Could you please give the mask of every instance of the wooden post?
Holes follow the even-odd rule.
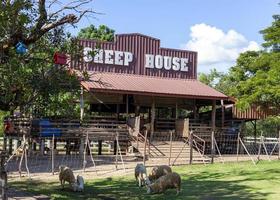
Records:
[[[191,130],[189,135],[189,139],[190,151],[190,157],[189,164],[192,164],[193,158],[193,131]]]
[[[278,161],[280,158],[280,129],[279,131],[278,144]]]
[[[118,141],[114,140],[114,148],[113,146],[114,149],[113,151],[115,156],[117,153],[117,142]]]
[[[154,130],[155,115],[155,99],[156,98],[152,97],[152,101],[151,112],[151,127],[150,125],[151,129],[151,133],[150,140],[151,142],[153,140]]]
[[[87,143],[88,139],[88,134],[87,132],[85,144],[85,148],[83,154],[83,170],[85,173],[85,168],[87,163],[86,159],[86,155],[88,142]]]
[[[98,155],[102,155],[102,140],[98,140]]]
[[[120,104],[117,104],[116,106],[117,120],[119,120],[120,116]]]
[[[55,138],[53,133],[52,142],[52,149],[51,147],[52,153],[51,151],[52,155],[52,175],[54,175],[54,148]]]
[[[211,134],[211,161],[212,165],[214,162],[215,150],[214,135],[214,131],[212,131]]]
[[[212,100],[212,111],[211,115],[212,123],[211,141],[211,163],[214,163],[215,150],[214,139],[214,135],[216,124],[216,100]]]
[[[146,152],[147,138],[147,132],[149,131],[145,130],[145,137],[144,148],[143,161],[144,166],[145,166],[146,158]]]
[[[172,153],[172,139],[173,139],[172,135],[173,131],[170,131],[170,143],[169,156],[169,160],[168,164],[170,167]]]
[[[128,97],[128,93],[126,96],[126,120],[128,118],[129,112],[129,103],[128,100],[129,102]]]
[[[79,154],[81,157],[82,159],[82,156],[85,150],[85,139],[83,136],[80,140],[79,153]]]
[[[43,138],[41,138],[40,143],[40,154],[43,155],[44,155],[45,146],[45,142]]]
[[[6,185],[5,181],[2,179],[0,179],[0,188],[2,188],[1,193],[2,193],[1,196],[3,200],[7,200],[8,199],[6,191],[7,186]]]
[[[222,129],[224,127],[225,117],[225,111],[224,100],[221,100],[221,109],[222,113],[221,124]]]
[[[4,134],[3,143],[3,150],[6,151],[7,151],[7,139],[5,135]]]
[[[84,91],[83,86],[81,86],[80,101],[80,121],[82,122],[83,121],[84,113]]]
[[[239,161],[238,158],[239,158],[239,154],[240,142],[240,132],[238,132],[237,145],[237,163]]]
[[[175,119],[178,119],[178,114],[179,116],[178,109],[178,103],[176,98],[175,111]]]

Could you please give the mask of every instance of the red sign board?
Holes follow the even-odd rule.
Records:
[[[56,52],[54,55],[54,62],[55,64],[64,65],[67,63],[67,56],[65,54]]]

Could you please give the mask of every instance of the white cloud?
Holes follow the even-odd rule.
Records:
[[[224,71],[234,64],[235,61],[239,55],[241,53],[248,50],[260,50],[260,46],[254,41],[248,41],[243,35],[232,29],[227,32],[215,27],[202,23],[200,24],[196,24],[190,28],[191,32],[190,35],[191,39],[185,44],[183,46],[184,49],[196,51],[198,52],[198,71],[208,71],[214,67],[220,71]]]

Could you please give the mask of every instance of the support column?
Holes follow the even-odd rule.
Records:
[[[118,141],[114,140],[114,152],[113,150],[115,156],[117,153],[117,142]]]
[[[9,140],[9,154],[12,154],[13,152],[13,141],[11,137]]]
[[[6,151],[7,151],[7,140],[6,136],[4,136],[3,143],[3,150]]]
[[[225,101],[221,100],[221,109],[222,113],[221,124],[222,129],[224,127],[225,117],[225,109],[224,102]]]
[[[129,110],[129,106],[128,97],[128,93],[126,96],[126,118],[128,118]]]
[[[151,129],[151,134],[150,139],[152,142],[153,138],[154,130],[155,114],[155,99],[153,96],[152,98],[151,113],[151,127],[150,125]]]
[[[98,155],[102,155],[102,140],[99,140],[98,143]]]
[[[80,156],[84,156],[83,155],[85,148],[85,138],[82,137],[80,140],[79,153]]]
[[[44,139],[41,139],[40,144],[40,154],[43,155],[44,155],[45,142]]]
[[[119,121],[120,109],[120,104],[118,104],[116,106],[117,118]]]
[[[212,116],[211,114],[212,121],[212,125],[211,140],[211,163],[214,163],[215,149],[214,143],[214,139],[215,135],[214,136],[216,125],[216,100],[213,100],[212,103]]]
[[[84,91],[83,86],[81,86],[80,101],[80,121],[82,122],[83,121],[84,113]]]
[[[176,98],[175,111],[175,119],[178,119],[178,113],[179,115],[178,110],[178,103]]]

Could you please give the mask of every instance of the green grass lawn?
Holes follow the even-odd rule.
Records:
[[[240,163],[234,163],[207,165],[197,165],[173,167],[173,171],[177,172],[181,175],[182,181],[182,191],[177,197],[174,189],[167,190],[164,194],[148,195],[145,188],[138,188],[135,180],[133,176],[118,177],[112,178],[90,180],[86,180],[85,191],[82,193],[75,193],[68,190],[62,191],[58,181],[49,183],[39,182],[33,180],[30,185],[26,180],[18,182],[12,182],[11,186],[18,188],[37,194],[45,194],[50,196],[54,199],[66,200],[71,199],[75,200],[80,199],[136,199],[183,199],[203,199],[207,200],[222,199],[280,199],[280,161],[274,161],[270,162],[262,162],[255,166],[250,162]]]

